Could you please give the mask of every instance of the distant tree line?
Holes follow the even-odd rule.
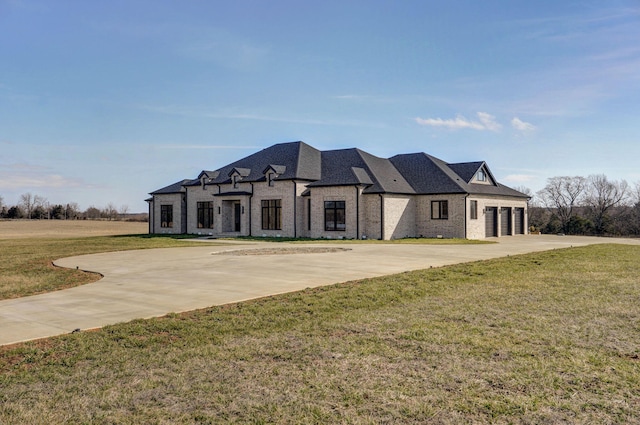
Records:
[[[118,208],[112,203],[100,209],[92,205],[82,212],[76,202],[62,204],[50,204],[45,197],[28,193],[20,195],[20,202],[15,205],[5,205],[2,195],[0,198],[0,218],[9,219],[39,219],[68,220],[88,219],[95,220],[115,220],[148,221],[148,214],[129,214],[129,208],[126,204]]]
[[[529,207],[529,220],[530,230],[545,233],[581,235],[616,236],[640,236],[640,181],[631,186],[624,180],[610,180],[604,175],[591,175],[585,178],[581,176],[562,176],[549,178],[545,187],[532,196]],[[531,196],[531,192],[526,188],[519,188]]]

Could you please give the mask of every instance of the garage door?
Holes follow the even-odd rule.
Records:
[[[501,229],[500,236],[506,236],[511,235],[511,225],[512,227],[511,219],[511,215],[512,209],[503,207],[500,212],[501,218],[501,226],[500,224]]]
[[[485,233],[486,237],[493,237],[497,236],[497,207],[486,207],[485,216],[485,226],[486,230]]]
[[[524,208],[515,208],[514,211],[514,229],[516,234],[525,234],[524,227],[525,220],[524,219]]]

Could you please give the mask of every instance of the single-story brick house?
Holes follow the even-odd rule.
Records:
[[[527,208],[528,196],[498,183],[484,161],[450,164],[424,153],[403,154],[384,159],[355,148],[338,150],[320,151],[303,142],[277,144],[213,171],[204,170],[194,179],[183,180],[149,193],[149,232],[161,234],[195,234],[217,236],[279,236],[286,237],[391,239],[409,237],[434,237],[478,239],[527,233]]]

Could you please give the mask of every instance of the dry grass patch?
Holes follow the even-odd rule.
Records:
[[[200,243],[183,241],[167,237],[154,237],[147,235],[114,236],[40,239],[33,238],[0,239],[0,299],[14,298],[67,288],[96,281],[101,278],[99,274],[54,267],[52,264],[55,259],[82,254],[139,249],[193,246],[200,246]]]
[[[357,281],[160,318],[106,327],[102,330],[64,336],[0,348],[0,423],[292,423],[414,423],[640,423],[640,312],[638,308],[640,265],[639,246],[600,245],[525,255]]]
[[[139,234],[148,232],[148,223],[138,222],[114,221],[92,220],[0,220],[0,239],[45,238],[63,238],[116,235]]]

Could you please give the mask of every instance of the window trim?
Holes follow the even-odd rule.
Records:
[[[477,218],[478,220],[478,201],[476,200],[470,200],[470,219],[476,220]]]
[[[431,220],[448,220],[448,200],[431,200]]]
[[[324,201],[324,225],[325,231],[346,231],[346,201],[342,200],[337,200],[335,201]],[[333,219],[329,220],[331,214]],[[341,216],[342,220],[338,220]]]
[[[480,169],[476,174],[476,179],[477,181],[486,182],[487,180],[487,174],[484,169]]]
[[[173,204],[160,204],[160,219],[161,228],[173,228]]]
[[[214,209],[212,201],[198,201],[197,204],[197,228],[202,229],[210,229],[214,228]],[[208,227],[206,225],[208,221]]]
[[[261,220],[262,230],[282,230],[282,199],[262,199],[261,202],[261,214],[262,212]]]

